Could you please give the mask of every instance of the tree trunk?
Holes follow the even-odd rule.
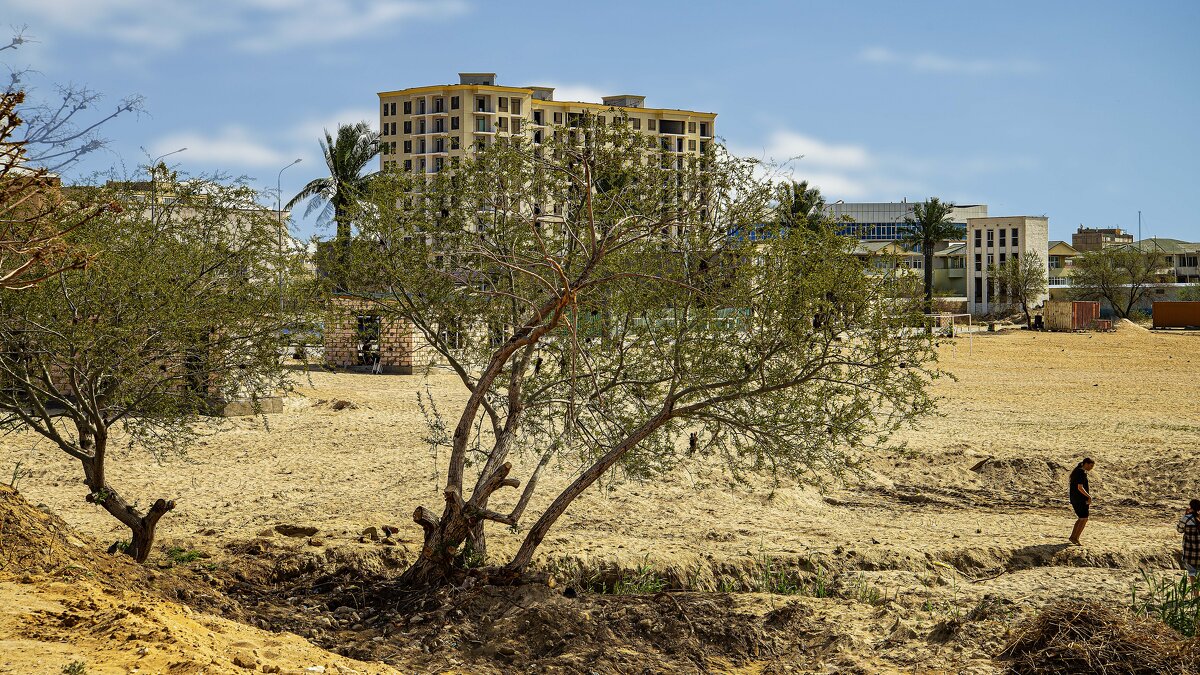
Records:
[[[149,556],[155,536],[157,524],[160,518],[175,507],[174,501],[158,499],[144,516],[108,485],[104,477],[104,453],[102,440],[97,446],[93,457],[83,461],[86,483],[91,492],[86,497],[87,501],[101,506],[131,531],[131,541],[123,551],[139,563],[144,563]]]
[[[933,312],[933,246],[923,246],[924,268],[925,313],[930,316]],[[931,316],[926,318],[929,320],[929,334],[932,335],[934,331],[934,327]]]

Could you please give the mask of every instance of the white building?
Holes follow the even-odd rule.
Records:
[[[1048,217],[1010,216],[1003,217],[969,218],[967,222],[966,254],[968,311],[974,314],[987,314],[1003,308],[997,300],[996,285],[992,269],[1012,260],[1035,253],[1045,266],[1048,259]],[[1049,297],[1044,294],[1033,302],[1034,306],[1040,305]]]

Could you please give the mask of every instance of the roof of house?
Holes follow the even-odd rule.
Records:
[[[1190,242],[1169,238],[1152,238],[1135,242],[1131,245],[1142,250],[1156,250],[1164,253],[1171,254],[1189,253],[1200,252],[1200,243]]]

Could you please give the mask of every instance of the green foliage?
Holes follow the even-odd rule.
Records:
[[[171,546],[165,552],[165,557],[174,564],[188,564],[207,557],[207,555],[199,551],[186,549],[175,546]]]
[[[803,228],[818,230],[826,225],[825,200],[817,187],[809,185],[807,179],[798,182],[788,181],[778,187],[779,219],[782,228]]]
[[[81,660],[76,660],[62,667],[62,675],[87,675],[87,669],[86,662]]]
[[[924,259],[923,272],[923,284],[926,302],[925,313],[932,313],[933,283],[933,254],[936,247],[941,241],[959,239],[964,236],[963,230],[950,219],[954,204],[949,202],[942,202],[937,196],[932,198],[914,205],[914,216],[905,220],[902,236],[903,243],[914,248],[920,248]]]
[[[1200,301],[1200,282],[1190,284],[1179,290],[1178,299],[1182,301]]]
[[[9,486],[15,490],[19,489],[19,485],[22,480],[33,475],[32,470],[24,466],[22,461],[18,460],[15,463],[10,476]]]
[[[1167,576],[1153,576],[1143,569],[1143,586],[1140,596],[1137,585],[1131,586],[1131,608],[1135,613],[1157,618],[1177,632],[1187,637],[1194,637],[1200,624],[1200,584],[1192,581],[1186,576],[1177,579]]]
[[[751,472],[815,482],[856,468],[864,448],[887,444],[896,430],[934,409],[926,386],[935,375],[931,338],[904,328],[921,324],[922,309],[906,274],[863,275],[849,240],[828,227],[784,228],[778,222],[776,186],[758,177],[758,166],[713,146],[697,157],[659,150],[658,140],[615,121],[587,115],[541,139],[501,138],[437,174],[386,171],[372,180],[367,201],[351,216],[361,231],[346,267],[332,272],[380,313],[411,322],[419,336],[475,396],[444,425],[431,425],[431,446],[450,440],[446,488],[470,501],[474,491],[515,453],[532,452],[539,470],[552,460],[579,467],[577,478],[530,529],[514,564],[527,564],[532,549],[575,496],[601,479],[644,480],[669,475],[682,463],[741,477]]]
[[[1036,300],[1046,293],[1048,281],[1045,261],[1035,252],[1028,252],[1018,257],[1011,257],[1002,264],[991,268],[991,274],[996,280],[1001,303],[1012,302],[1020,305],[1026,317],[1027,326],[1032,326],[1031,310]]]
[[[631,575],[624,575],[613,585],[612,593],[618,595],[641,595],[654,594],[664,591],[668,586],[668,582],[660,575],[655,567],[650,563],[647,555]]]
[[[1161,280],[1161,273],[1165,264],[1161,253],[1152,249],[1141,249],[1136,246],[1118,246],[1087,252],[1075,259],[1072,276],[1073,296],[1082,300],[1106,300],[1120,318],[1130,318],[1136,307]]]
[[[91,500],[137,532],[149,537],[158,518],[174,507],[173,501],[157,500],[143,513],[105,479],[110,439],[120,430],[122,442],[147,450],[156,459],[184,451],[190,442],[216,426],[195,424],[217,402],[238,399],[253,401],[286,389],[289,383],[280,365],[283,328],[294,323],[280,312],[280,275],[288,282],[282,292],[291,297],[295,289],[293,270],[299,263],[280,250],[275,212],[256,206],[256,192],[243,184],[207,179],[184,180],[157,170],[151,185],[114,180],[102,187],[76,188],[79,198],[114,204],[85,228],[71,233],[68,242],[103,254],[86,268],[66,271],[51,282],[17,293],[0,293],[0,406],[0,429],[25,428],[46,438],[81,464]],[[142,560],[149,553],[148,542],[134,540],[131,551]]]

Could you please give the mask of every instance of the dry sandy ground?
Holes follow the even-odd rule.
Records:
[[[908,448],[868,457],[866,475],[822,491],[806,486],[737,486],[726,480],[681,472],[661,484],[616,483],[581,497],[542,546],[543,564],[586,569],[647,564],[678,583],[707,590],[753,587],[765,560],[852,571],[844,577],[898,599],[920,599],[874,615],[877,626],[896,628],[901,620],[918,635],[946,616],[978,605],[984,596],[999,597],[1020,607],[1035,607],[1060,597],[1100,597],[1123,603],[1141,568],[1172,569],[1177,543],[1173,522],[1189,497],[1200,496],[1200,446],[1200,336],[1123,327],[1111,334],[1004,333],[957,340],[941,348],[942,367],[955,376],[937,381],[943,414],[902,435]],[[282,412],[266,420],[241,419],[181,456],[156,464],[141,453],[119,452],[111,460],[110,483],[144,503],[163,496],[179,503],[160,525],[160,542],[212,552],[281,523],[318,526],[321,546],[352,546],[364,526],[395,524],[411,552],[420,533],[408,517],[419,504],[435,506],[445,457],[435,457],[423,437],[426,428],[417,408],[417,391],[429,391],[448,416],[464,398],[453,376],[437,371],[426,377],[310,373]],[[20,485],[25,497],[44,504],[80,530],[107,542],[126,536],[109,516],[85,503],[78,465],[30,434],[0,437],[0,474],[19,460],[34,470]],[[1073,519],[1066,501],[1066,475],[1085,454],[1098,460],[1091,480],[1096,499],[1082,548],[1065,545]],[[950,658],[955,671],[990,671],[986,653],[997,645],[985,635],[972,653]],[[910,644],[896,663],[920,664],[938,649]],[[490,544],[497,558],[513,548],[517,539],[497,527]],[[544,484],[549,488],[566,483],[571,467],[562,466]],[[334,411],[327,401],[350,400],[356,407]],[[36,603],[63,601],[50,588]],[[860,646],[881,648],[865,634]],[[544,488],[542,505],[554,495]]]

